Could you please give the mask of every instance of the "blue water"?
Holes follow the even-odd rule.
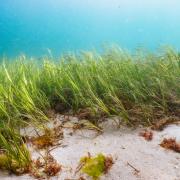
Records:
[[[16,56],[22,53],[32,56],[40,56],[46,54],[51,50],[52,54],[59,55],[64,52],[70,51],[89,50],[95,48],[100,50],[100,47],[116,43],[124,48],[132,50],[138,47],[145,47],[151,50],[161,46],[162,45],[171,45],[179,49],[180,47],[180,0],[0,0],[0,56],[4,55],[9,56]]]

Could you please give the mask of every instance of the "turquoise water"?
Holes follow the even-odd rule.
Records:
[[[55,55],[59,55],[64,52],[70,51],[89,50],[94,48],[99,49],[101,47],[116,43],[122,47],[132,50],[138,47],[144,47],[152,50],[163,45],[171,45],[179,49],[180,47],[180,0],[0,0],[0,56],[4,55],[9,56],[16,56],[23,53],[33,56],[39,56],[46,54],[50,51]]]

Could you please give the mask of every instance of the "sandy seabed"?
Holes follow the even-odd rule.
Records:
[[[64,129],[64,136],[63,143],[64,147],[59,147],[53,150],[51,153],[58,162],[63,166],[62,170],[58,176],[49,179],[56,180],[77,180],[81,176],[85,177],[87,180],[91,179],[80,173],[75,174],[76,169],[79,161],[81,157],[87,155],[89,151],[90,155],[95,155],[99,153],[102,153],[106,155],[110,155],[114,158],[114,163],[108,174],[101,177],[100,180],[180,180],[180,153],[172,152],[174,151],[164,149],[159,145],[164,138],[176,138],[176,140],[180,142],[180,125],[171,125],[167,127],[162,131],[153,131],[153,137],[152,141],[147,141],[142,137],[139,136],[139,132],[141,132],[144,128],[131,129],[124,127],[118,128],[114,121],[108,120],[102,124],[104,131],[103,133],[97,136],[97,132],[90,130],[78,130],[72,135],[70,129]],[[10,175],[4,172],[0,172],[0,180],[28,180],[35,179],[28,175],[18,176]],[[58,115],[56,120],[61,122],[62,116]],[[35,152],[33,152],[33,157],[37,157],[39,155]],[[77,121],[77,118],[72,118],[72,121]],[[134,170],[136,169],[140,172],[138,173]]]

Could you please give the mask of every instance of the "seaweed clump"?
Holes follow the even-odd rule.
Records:
[[[101,153],[94,157],[91,157],[90,153],[89,155],[81,158],[80,163],[80,167],[81,171],[91,177],[92,177],[93,180],[98,180],[101,175],[108,173],[109,170],[112,166],[114,162],[111,156],[106,156]]]
[[[166,139],[167,138],[163,139],[163,140],[160,145],[162,147],[166,149],[169,149],[174,151],[178,153],[180,153],[180,143],[178,143],[177,144],[176,139],[172,138]]]

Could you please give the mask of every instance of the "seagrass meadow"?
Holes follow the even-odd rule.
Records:
[[[30,155],[27,148],[24,144],[20,132],[21,127],[31,125],[39,127],[49,120],[48,110],[53,110],[57,113],[66,114],[70,113],[75,115],[81,110],[90,111],[91,114],[87,119],[98,126],[98,121],[106,117],[118,116],[123,124],[130,126],[135,126],[139,125],[148,126],[165,117],[173,117],[177,119],[180,117],[180,57],[179,53],[172,49],[168,48],[160,52],[153,53],[141,52],[134,53],[133,55],[119,48],[112,48],[103,53],[99,54],[94,52],[82,52],[77,55],[73,54],[63,55],[59,60],[48,57],[38,60],[21,56],[12,60],[4,58],[1,61],[0,70],[0,147],[7,155],[0,158],[7,158],[6,168],[12,170],[18,167],[27,167],[30,162]],[[15,166],[12,162],[16,161]]]
[[[71,54],[62,56],[59,61],[46,57],[40,61],[33,59],[29,59],[24,56],[8,61],[4,59],[1,63],[0,68],[0,113],[1,123],[15,123],[23,121],[27,122],[47,120],[46,113],[48,109],[54,109],[62,113],[72,110],[75,114],[79,109],[90,108],[96,114],[101,114],[106,116],[117,115],[121,116],[124,122],[130,125],[135,123],[136,114],[138,115],[137,122],[143,124],[148,124],[157,119],[160,114],[163,116],[176,115],[179,106],[180,90],[180,55],[171,49],[167,49],[162,53],[157,54],[139,52],[132,55],[118,48],[108,50],[103,54],[99,54],[91,52],[83,52],[78,55]]]

